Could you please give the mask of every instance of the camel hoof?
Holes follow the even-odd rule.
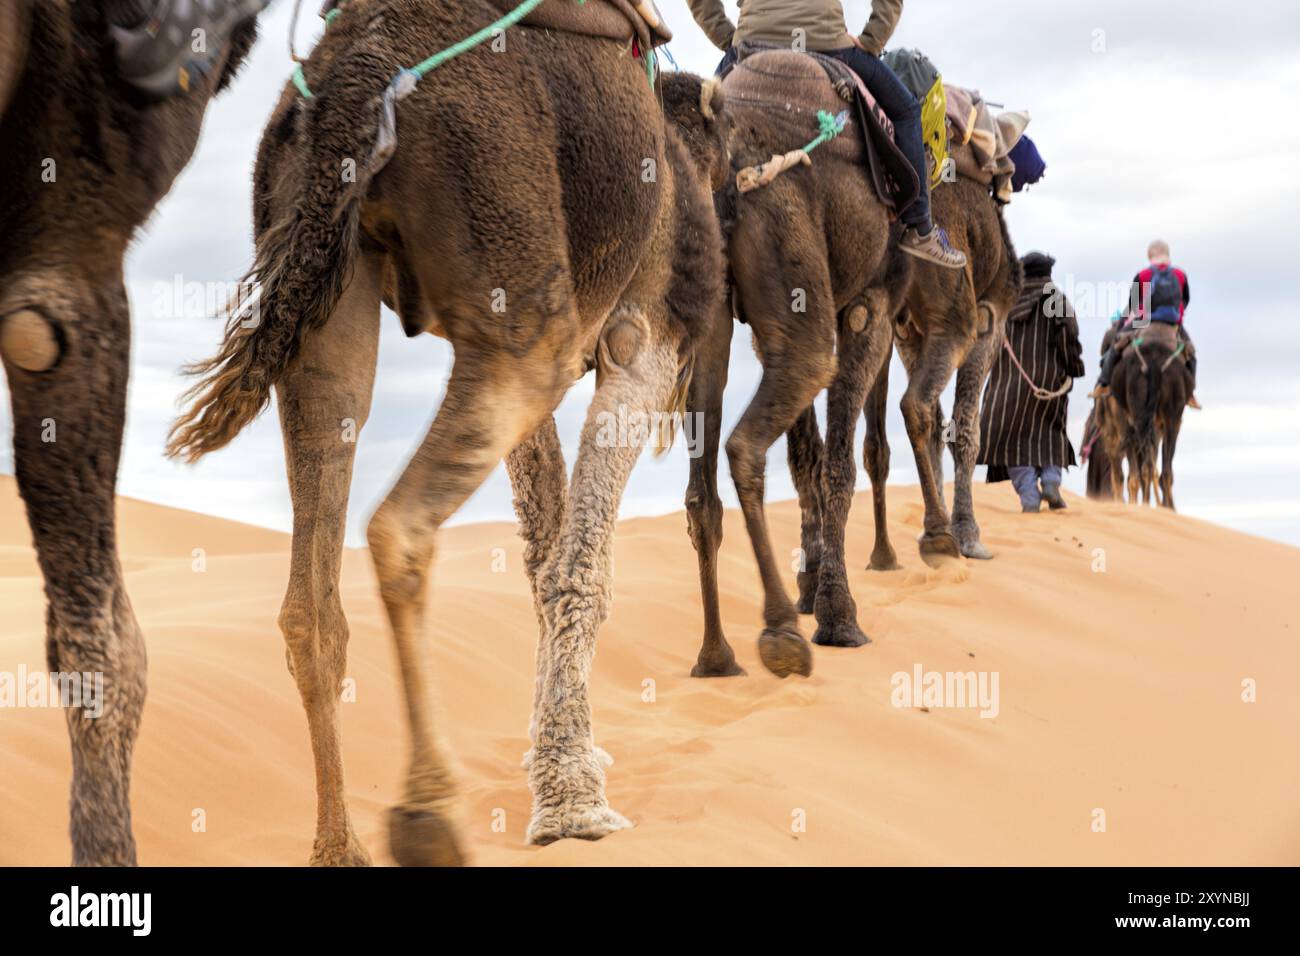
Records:
[[[349,833],[347,842],[342,846],[322,846],[318,840],[308,865],[315,867],[367,867],[372,866],[370,855],[353,834]]]
[[[967,558],[979,560],[991,560],[994,556],[980,540],[961,544],[961,554]]]
[[[533,845],[545,846],[562,839],[598,840],[618,830],[633,828],[633,824],[620,814],[605,805],[592,807],[574,808],[557,807],[544,809],[534,814],[527,831],[526,842]]]
[[[877,553],[872,554],[867,570],[872,571],[889,571],[900,570],[901,566],[897,559],[896,553],[892,549],[887,552]]]
[[[960,546],[955,536],[947,532],[923,534],[918,540],[920,555],[924,562],[932,568],[939,568],[943,566],[950,560],[958,560],[961,556]]]
[[[692,669],[690,676],[694,678],[703,678],[747,676],[747,672],[735,661],[734,656],[730,656],[728,659],[716,662],[706,662],[701,658]]]
[[[388,812],[388,824],[390,851],[394,860],[402,867],[447,866],[465,866],[466,859],[460,848],[454,827],[442,814],[432,808],[406,805],[392,807]]]
[[[855,621],[849,620],[829,626],[819,626],[812,639],[812,643],[822,646],[851,647],[858,647],[871,643],[870,639],[858,626]]]
[[[791,628],[768,628],[763,631],[758,640],[758,648],[762,662],[769,671],[780,678],[784,678],[792,674],[798,674],[805,677],[810,676],[812,669],[812,659],[811,648],[798,632]]]

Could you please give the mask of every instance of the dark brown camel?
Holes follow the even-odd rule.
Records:
[[[0,219],[0,344],[12,399],[16,476],[27,511],[47,596],[47,659],[52,672],[103,673],[104,715],[86,720],[78,707],[65,710],[73,754],[70,823],[75,865],[127,865],[136,863],[129,794],[131,756],[146,692],[144,642],[125,591],[115,545],[114,488],[123,429],[130,340],[129,312],[123,277],[123,254],[128,244],[187,162],[194,148],[209,99],[227,85],[256,37],[253,22],[238,30],[207,82],[183,95],[153,104],[141,102],[116,80],[99,3],[5,2],[0,14]]]
[[[833,414],[827,441],[835,448],[853,442],[853,421],[871,383],[890,356],[891,318],[902,302],[890,294],[906,287],[907,262],[899,252],[892,253],[888,212],[868,184],[859,149],[846,137],[818,148],[809,167],[795,167],[762,188],[739,195],[734,173],[804,144],[817,132],[817,110],[837,111],[844,106],[815,60],[799,54],[768,50],[750,57],[769,77],[813,85],[815,101],[785,111],[731,96],[738,70],[723,83],[727,93],[729,177],[717,198],[727,239],[733,313],[751,326],[763,372],[758,390],[725,445],[764,591],[763,628],[758,647],[765,667],[780,676],[811,673],[811,650],[799,631],[797,612],[784,587],[766,523],[763,501],[767,450],[780,435],[796,427],[817,394],[829,385],[832,408],[853,408],[851,415]],[[801,497],[817,495],[826,516],[821,537],[804,540],[802,581],[817,573],[817,644],[857,646],[868,640],[858,627],[843,561],[843,530],[853,486],[852,461],[847,469],[798,470]],[[716,619],[706,615],[706,632],[694,676],[723,676],[739,672]],[[697,521],[692,514],[692,529],[701,553],[716,553],[721,520]],[[706,597],[716,589],[715,568],[701,564]],[[791,456],[818,452],[792,442]],[[692,478],[692,488],[702,484],[706,464]],[[723,347],[730,339],[724,330],[713,340]]]
[[[611,538],[621,494],[645,439],[610,443],[600,437],[606,416],[648,414],[681,408],[695,352],[721,297],[721,243],[708,192],[679,135],[666,123],[641,61],[627,55],[627,44],[520,26],[511,29],[503,52],[475,49],[430,73],[397,107],[398,147],[376,176],[366,163],[376,140],[379,97],[397,71],[474,33],[493,18],[485,0],[373,0],[344,6],[305,66],[311,101],[287,86],[263,136],[255,179],[256,278],[261,288],[257,323],[234,314],[221,352],[204,364],[193,407],[178,421],[170,451],[191,460],[226,443],[267,405],[273,388],[278,398],[295,516],[292,568],[280,622],[309,723],[317,773],[318,814],[313,863],[368,863],[348,821],[339,744],[338,701],[348,633],[337,585],[354,445],[342,439],[342,422],[364,423],[374,380],[380,300],[396,308],[409,335],[427,331],[450,339],[456,357],[445,397],[425,441],[369,523],[368,538],[398,654],[412,748],[405,793],[389,817],[390,846],[398,863],[459,863],[463,858],[448,812],[455,788],[435,742],[426,647],[431,567],[438,529],[506,457],[541,631],[529,767],[534,806],[527,839],[541,844],[565,837],[597,838],[630,824],[607,804],[601,756],[592,739],[587,683],[598,627],[609,611]],[[568,486],[551,412],[573,381],[594,365],[598,384]],[[356,157],[357,182],[344,182],[338,170]]]
[[[1144,505],[1155,501],[1173,510],[1173,462],[1185,407],[1192,390],[1192,377],[1178,356],[1177,327],[1153,322],[1148,328],[1139,331],[1133,342],[1128,345],[1113,374],[1109,402],[1116,418],[1116,427],[1111,431],[1113,448],[1107,450],[1122,452],[1129,462],[1128,503],[1136,503],[1140,494]],[[1117,485],[1119,477],[1115,468],[1112,479]]]

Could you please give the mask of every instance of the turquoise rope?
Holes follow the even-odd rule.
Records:
[[[445,63],[478,46],[490,39],[499,31],[507,29],[523,19],[544,1],[542,0],[523,0],[520,4],[511,11],[492,23],[450,47],[427,58],[414,66],[400,72],[413,74],[421,78]],[[294,84],[304,98],[313,98],[313,94],[308,86],[301,62],[295,68],[292,77]],[[645,60],[648,80],[653,89],[656,73],[656,56],[653,50],[641,52]],[[325,19],[327,26],[341,13],[341,5],[330,12]],[[577,0],[580,5],[586,0]]]
[[[820,145],[834,138],[842,133],[847,123],[849,111],[845,110],[834,116],[827,111],[818,111],[817,118],[820,132],[818,136],[801,149],[806,153],[810,153]]]

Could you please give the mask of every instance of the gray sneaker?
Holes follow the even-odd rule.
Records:
[[[943,267],[955,269],[965,268],[967,258],[964,253],[952,246],[945,231],[938,227],[932,228],[930,232],[922,237],[914,227],[907,227],[900,242],[901,251]]]

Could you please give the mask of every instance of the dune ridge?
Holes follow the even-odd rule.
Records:
[[[1070,497],[1070,512],[1024,516],[1006,485],[976,487],[977,512],[995,560],[932,571],[914,553],[922,512],[917,488],[890,487],[891,530],[904,569],[885,573],[863,571],[871,545],[870,495],[856,498],[848,536],[850,578],[871,646],[855,650],[816,648],[813,677],[780,681],[762,671],[753,642],[759,630],[758,579],[739,513],[727,512],[720,568],[724,624],[748,677],[710,682],[688,678],[701,633],[696,567],[682,513],[619,523],[613,610],[601,634],[592,681],[595,739],[616,757],[607,782],[611,803],[638,825],[595,844],[568,840],[542,849],[523,845],[530,800],[521,759],[531,703],[535,620],[512,524],[461,525],[444,531],[437,560],[431,632],[439,689],[439,724],[461,783],[459,821],[474,863],[485,865],[660,864],[1300,864],[1300,760],[1295,745],[1300,699],[1290,680],[1300,666],[1293,592],[1300,575],[1300,550],[1162,511],[1100,504]],[[133,603],[149,645],[149,694],[135,760],[132,812],[143,865],[301,865],[311,853],[315,789],[305,722],[275,622],[288,571],[288,535],[123,498],[119,505],[123,562]],[[342,589],[352,633],[348,674],[356,697],[342,707],[345,764],[353,822],[377,863],[389,863],[381,814],[398,792],[405,745],[393,655],[366,551],[345,556]],[[54,709],[0,708],[0,865],[66,863],[69,760],[63,714]],[[14,480],[2,477],[0,495],[0,672],[43,669],[43,595]],[[982,719],[977,708],[894,706],[892,676],[928,672],[997,674],[998,714]],[[784,501],[769,507],[774,542],[787,553],[798,545],[798,506]],[[1256,703],[1241,700],[1246,680],[1255,681]]]

